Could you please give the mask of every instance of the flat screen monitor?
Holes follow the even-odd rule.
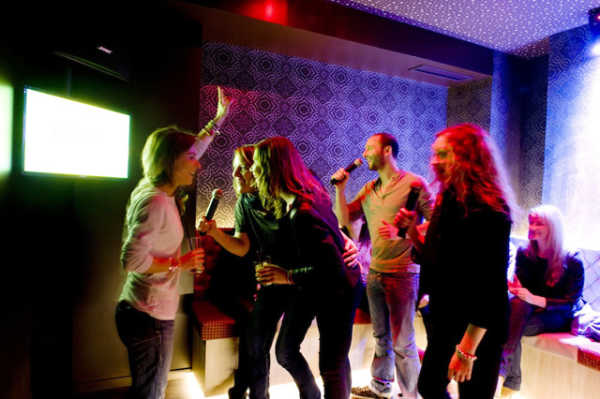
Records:
[[[128,178],[128,166],[130,123],[129,115],[38,91],[30,88],[25,88],[24,141],[24,172],[34,173],[121,178]]]

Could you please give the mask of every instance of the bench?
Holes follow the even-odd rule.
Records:
[[[523,338],[521,395],[525,398],[532,398],[591,399],[599,397],[600,387],[600,342],[596,342],[584,336],[574,335],[569,332],[546,333],[535,336]],[[579,254],[584,264],[585,278],[583,297],[595,310],[600,310],[600,251],[586,250],[580,250]],[[517,239],[512,240],[517,245],[524,241]]]

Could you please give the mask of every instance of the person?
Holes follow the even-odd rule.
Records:
[[[512,195],[491,139],[483,129],[473,124],[462,124],[445,129],[438,133],[432,147],[431,165],[440,189],[436,199],[434,211],[423,242],[414,222],[414,213],[402,208],[395,219],[397,226],[406,227],[419,253],[421,265],[420,283],[424,292],[429,294],[431,334],[424,356],[418,384],[419,392],[424,399],[448,398],[446,387],[451,379],[457,381],[460,399],[487,399],[493,397],[497,379],[501,353],[506,334],[508,317],[507,268],[511,213]]]
[[[300,345],[315,315],[308,310],[301,315],[297,308],[293,326],[286,312],[296,303],[297,287],[269,285],[260,287],[248,319],[248,327],[243,338],[247,344],[240,344],[240,358],[246,355],[251,366],[246,376],[251,398],[268,398],[270,359],[269,351],[273,343],[278,321],[285,314],[282,325],[291,333],[279,335],[276,346],[277,361],[293,376],[303,398],[319,398],[321,394],[314,377],[300,351]],[[283,263],[295,249],[291,247],[286,221],[277,218],[263,207],[259,198],[254,178],[250,170],[253,164],[254,145],[245,145],[235,149],[232,164],[233,187],[239,193],[235,208],[235,231],[233,236],[227,234],[217,228],[216,222],[201,218],[198,225],[199,230],[214,238],[224,249],[240,257],[249,256],[257,265],[268,259],[274,262]],[[344,260],[349,267],[354,267],[356,263],[357,249],[349,239],[345,241]],[[237,382],[229,392],[232,399],[244,394],[246,390]]]
[[[257,145],[251,170],[256,182],[261,203],[280,220],[288,220],[288,240],[296,247],[285,260],[286,264],[265,263],[262,268],[257,269],[257,280],[263,285],[290,285],[299,287],[300,292],[299,299],[286,315],[279,334],[285,337],[297,335],[297,324],[302,325],[302,316],[308,309],[315,315],[319,332],[319,367],[324,387],[324,398],[329,399],[347,399],[350,393],[351,381],[350,363],[348,357],[352,336],[352,327],[358,296],[354,289],[359,289],[360,271],[358,267],[351,269],[345,266],[342,254],[344,250],[344,240],[339,229],[337,220],[331,209],[331,202],[326,191],[304,164],[298,152],[290,141],[283,137],[273,137],[262,141]]]
[[[185,132],[173,126],[159,129],[151,133],[145,143],[142,153],[143,177],[131,194],[126,212],[121,253],[121,263],[127,274],[119,299],[115,315],[117,329],[121,340],[127,348],[132,382],[129,392],[132,398],[164,398],[173,349],[174,321],[179,301],[178,282],[182,271],[194,270],[203,271],[204,251],[200,247],[180,256],[180,249],[184,231],[175,200],[175,193],[181,187],[191,184],[200,165],[198,160],[214,136],[214,127],[220,125],[225,117],[230,103],[219,87],[218,92],[219,99],[216,116],[203,130],[200,137]]]
[[[500,370],[499,387],[505,386],[504,396],[509,396],[520,389],[521,381],[521,337],[525,335],[529,336],[547,332],[568,331],[573,317],[573,307],[581,296],[584,283],[584,272],[582,263],[574,253],[568,253],[563,246],[563,228],[562,217],[559,209],[551,205],[540,205],[529,212],[528,245],[517,250],[515,276],[509,284],[509,292],[514,295],[510,301],[510,317],[508,338],[503,349]]]
[[[367,278],[367,295],[375,342],[375,352],[371,368],[372,379],[369,386],[352,388],[353,396],[361,398],[387,398],[391,396],[394,379],[394,365],[401,393],[408,398],[416,398],[420,363],[415,340],[414,321],[418,286],[419,266],[411,260],[412,242],[398,236],[398,230],[392,223],[397,211],[405,205],[412,185],[416,183],[421,186],[416,207],[417,212],[429,220],[432,208],[431,197],[425,181],[422,177],[400,169],[396,163],[399,147],[395,138],[387,133],[376,133],[367,140],[363,156],[367,161],[369,169],[378,172],[378,178],[365,184],[351,203],[347,203],[344,193],[348,174],[341,168],[331,177],[340,182],[336,186],[335,212],[342,225],[346,225],[364,215],[372,241],[371,261]]]

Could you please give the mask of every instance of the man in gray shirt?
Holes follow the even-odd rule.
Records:
[[[412,241],[398,236],[398,229],[392,224],[396,213],[405,206],[412,186],[420,187],[415,209],[419,215],[429,219],[432,211],[431,195],[423,178],[399,168],[396,163],[399,147],[395,138],[387,133],[376,133],[367,140],[363,154],[370,170],[378,171],[378,178],[365,184],[349,204],[344,193],[348,175],[342,168],[331,177],[337,180],[335,210],[339,222],[345,227],[364,214],[372,241],[372,257],[367,280],[367,295],[376,344],[371,370],[372,380],[369,386],[352,388],[352,396],[362,398],[391,398],[394,378],[394,363],[400,389],[404,398],[417,398],[417,383],[420,367],[413,324],[417,298],[419,275],[419,265],[413,263],[411,256]]]

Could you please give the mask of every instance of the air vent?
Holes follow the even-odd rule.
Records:
[[[455,72],[430,65],[422,64],[408,69],[409,70],[434,76],[455,81],[464,81],[471,80],[473,77]]]

